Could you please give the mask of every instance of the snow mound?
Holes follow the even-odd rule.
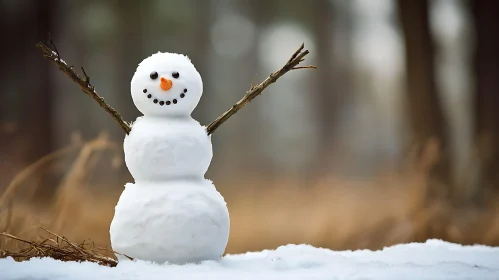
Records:
[[[37,259],[19,263],[10,258],[0,260],[0,280],[23,279],[37,280],[42,279],[53,280],[62,279],[75,280],[98,279],[145,279],[149,280],[162,279],[201,279],[206,280],[217,279],[256,279],[260,280],[273,279],[382,279],[499,279],[499,247],[490,247],[478,245],[470,246],[463,246],[438,240],[429,240],[424,243],[415,243],[396,245],[377,251],[364,250],[350,251],[335,251],[313,247],[308,245],[288,245],[272,250],[225,256],[221,261],[207,261],[199,264],[175,265],[159,265],[142,261],[124,261],[114,268],[100,266],[94,263],[63,262],[47,258]]]

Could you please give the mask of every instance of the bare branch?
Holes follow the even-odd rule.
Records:
[[[293,67],[292,70],[307,69],[317,69],[317,67],[313,65],[307,65],[309,66],[305,66]]]
[[[87,84],[87,86],[90,82],[90,79],[86,72],[85,71],[85,70],[82,66],[81,68],[82,72],[85,77],[85,81]]]
[[[75,67],[68,65],[65,61],[61,59],[60,55],[50,35],[48,42],[52,49],[40,42],[35,45],[43,52],[43,57],[48,59],[57,65],[59,69],[63,72],[88,95],[102,107],[120,126],[128,135],[131,130],[130,126],[115,109],[105,102],[104,98],[99,95],[95,90],[94,86],[90,82],[90,78],[82,67],[82,71],[84,78],[80,77],[73,69]],[[207,133],[210,135],[223,123],[236,113],[243,107],[264,91],[270,84],[275,83],[278,79],[291,70],[310,69],[316,69],[316,66],[298,66],[309,52],[308,50],[304,50],[304,44],[302,44],[282,68],[271,74],[260,84],[255,86],[251,85],[251,87],[246,93],[244,97],[215,120],[207,126]]]
[[[43,52],[43,57],[50,60],[57,65],[59,69],[69,77],[73,82],[79,86],[82,91],[88,95],[101,106],[104,110],[110,114],[112,118],[116,121],[125,132],[126,134],[130,133],[131,129],[130,125],[125,121],[117,111],[105,102],[104,98],[99,95],[95,90],[94,86],[90,82],[90,78],[82,67],[82,71],[85,79],[81,77],[73,70],[73,66],[69,66],[65,61],[61,59],[60,55],[54,43],[50,37],[49,38],[48,43],[52,46],[53,50],[41,42],[39,42],[35,45]]]
[[[304,50],[304,43],[298,49],[291,57],[283,67],[275,72],[270,74],[263,82],[256,86],[252,85],[250,89],[242,99],[230,108],[215,120],[207,126],[207,131],[209,135],[213,134],[215,130],[243,107],[264,91],[270,84],[274,83],[281,77],[288,72],[292,70],[307,69],[317,69],[317,66],[302,66],[298,67],[297,65],[304,60],[304,58],[309,52],[308,50]]]
[[[48,33],[48,42],[53,48],[58,59],[59,57],[60,59],[60,55],[56,47],[54,42],[53,41],[52,37],[50,33]]]

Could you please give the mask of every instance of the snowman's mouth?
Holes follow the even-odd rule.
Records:
[[[144,89],[143,91],[146,95],[147,98],[152,100],[152,102],[161,106],[168,105],[177,104],[179,99],[178,98],[170,99],[172,100],[166,99],[157,98],[150,93],[147,93],[147,89]],[[186,87],[180,95],[179,94],[180,98],[184,98],[186,95],[187,91]]]

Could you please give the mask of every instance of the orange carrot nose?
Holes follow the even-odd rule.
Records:
[[[172,86],[172,81],[168,79],[162,77],[160,80],[160,87],[164,90],[169,90]]]

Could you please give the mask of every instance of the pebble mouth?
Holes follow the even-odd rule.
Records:
[[[157,104],[161,106],[167,105],[176,104],[178,103],[178,99],[176,98],[172,100],[162,100],[152,96],[152,94],[147,94],[147,89],[143,89],[143,91],[148,99],[152,99],[153,103]],[[187,91],[186,87],[183,91],[184,92],[180,94],[180,98],[184,98],[186,95]]]

